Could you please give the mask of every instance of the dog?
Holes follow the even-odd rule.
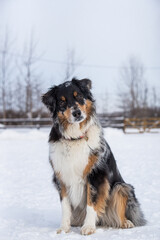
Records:
[[[42,101],[50,111],[53,119],[53,125],[49,137],[49,160],[54,172],[53,181],[59,193],[62,207],[62,220],[60,228],[56,233],[69,232],[71,226],[81,226],[81,234],[86,235],[93,234],[96,230],[96,226],[101,226],[117,228],[131,228],[135,226],[144,226],[146,222],[138,201],[135,195],[134,189],[132,185],[125,183],[117,167],[115,159],[111,150],[104,137],[102,128],[97,117],[95,103],[91,90],[91,80],[87,79],[80,80],[73,78],[72,80],[51,88],[42,97]]]

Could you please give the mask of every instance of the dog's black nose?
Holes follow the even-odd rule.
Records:
[[[81,111],[79,110],[77,110],[73,112],[72,115],[77,118],[81,116]]]

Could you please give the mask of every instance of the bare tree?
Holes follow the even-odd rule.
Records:
[[[12,117],[13,106],[14,98],[13,91],[13,87],[11,83],[9,82],[7,85],[7,100],[6,98],[7,109],[10,113],[8,117]]]
[[[150,110],[154,113],[151,115],[157,116],[155,117],[160,116],[160,99],[158,93],[157,94],[157,89],[154,87],[152,87],[150,103]]]
[[[153,87],[152,90],[152,103],[151,104],[152,108],[156,109],[157,105],[157,99],[158,101],[157,94],[155,87]]]
[[[36,110],[37,114],[37,115],[40,119],[42,111],[42,104],[41,100],[42,92],[42,88],[41,84],[40,77],[39,78],[35,80],[34,87],[34,93],[33,91],[34,95],[34,109]]]
[[[25,90],[24,81],[23,83],[22,79],[23,81],[22,76],[18,75],[16,78],[15,83],[14,95],[15,101],[15,110],[17,110],[19,114],[19,116],[23,116],[25,111]]]
[[[128,112],[133,116],[137,114],[137,112],[141,109],[147,108],[148,106],[148,88],[146,80],[144,78],[144,68],[141,62],[139,61],[134,57],[133,57],[129,59],[128,64],[121,69],[120,74],[121,85],[119,84],[118,88],[119,102],[119,106],[125,113]]]
[[[63,81],[66,81],[71,79],[71,76],[72,78],[74,74],[76,69],[81,62],[82,62],[81,60],[77,60],[76,53],[75,49],[72,49],[68,48],[67,51],[66,62],[66,66],[65,68]]]
[[[25,110],[28,117],[31,118],[33,117],[34,103],[35,96],[34,95],[36,90],[36,94],[38,94],[39,100],[40,103],[40,92],[39,94],[40,88],[40,74],[38,74],[36,70],[36,66],[40,58],[40,57],[36,55],[37,43],[34,41],[33,36],[32,34],[28,45],[26,47],[23,54],[24,58],[23,57],[22,68],[20,65],[19,70],[20,74],[22,75],[24,80],[25,86]]]
[[[103,96],[101,96],[102,100],[102,113],[105,115],[108,111],[108,92],[106,88],[104,95],[103,93]]]
[[[2,110],[3,114],[3,118],[6,118],[7,104],[8,106],[7,101],[8,101],[10,107],[11,105],[11,96],[12,96],[11,89],[11,81],[9,80],[11,72],[11,58],[8,54],[9,51],[12,43],[11,42],[9,38],[9,35],[7,30],[5,33],[4,39],[2,42],[2,44],[0,54],[0,78],[1,92]],[[9,84],[10,82],[10,86]],[[9,92],[9,96],[8,94]]]

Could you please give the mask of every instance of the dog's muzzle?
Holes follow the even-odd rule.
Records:
[[[74,109],[76,108],[74,108],[72,111],[72,122],[80,122],[84,120],[86,116],[85,115],[79,108]]]
[[[73,112],[72,111],[72,115],[76,118],[82,117],[81,116],[81,111],[79,109],[77,110]]]

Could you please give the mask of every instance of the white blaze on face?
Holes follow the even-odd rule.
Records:
[[[71,81],[69,81],[65,83],[65,87],[69,87],[71,85]]]

